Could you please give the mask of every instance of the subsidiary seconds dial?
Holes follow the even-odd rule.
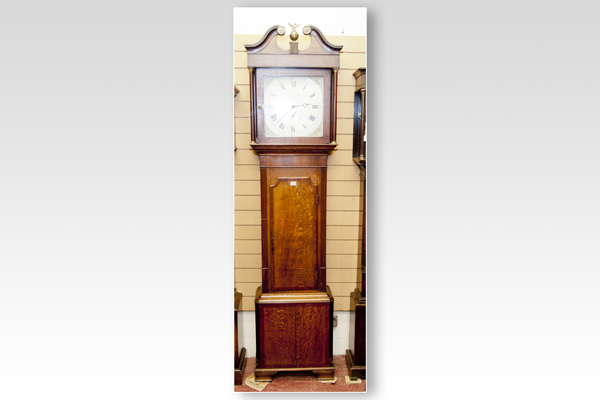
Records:
[[[323,105],[324,101],[323,90],[323,77],[310,77],[292,76],[288,77],[274,76],[266,76],[264,82],[264,111],[265,137],[323,137]]]

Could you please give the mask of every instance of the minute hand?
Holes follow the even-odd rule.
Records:
[[[283,115],[276,120],[276,122],[278,122],[282,121],[285,116],[295,108],[295,107],[293,104],[290,109],[286,111]]]
[[[283,120],[287,114],[296,108],[304,107],[310,104],[306,103],[303,103],[305,104],[296,105],[292,105],[290,109],[291,110],[286,111],[282,116],[277,119],[277,122],[283,121]],[[291,120],[294,116],[297,111],[296,109],[289,119]]]

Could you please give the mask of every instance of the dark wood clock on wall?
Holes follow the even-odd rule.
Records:
[[[268,29],[259,42],[246,46],[250,77],[251,145],[260,160],[261,203],[262,286],[257,289],[255,298],[257,359],[255,373],[256,381],[269,381],[275,373],[285,371],[312,371],[321,380],[333,379],[333,297],[326,283],[326,270],[325,257],[327,157],[336,146],[336,120],[337,86],[341,46],[332,45],[315,26],[305,26],[301,32],[310,37],[310,46],[300,51],[297,40],[298,35],[293,24],[288,49],[280,48],[276,37],[285,35],[285,27],[276,25]]]

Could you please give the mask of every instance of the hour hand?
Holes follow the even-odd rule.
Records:
[[[284,114],[277,119],[277,123],[278,122],[282,121],[285,116],[291,111],[293,110],[294,106],[292,106],[292,108],[284,113]]]

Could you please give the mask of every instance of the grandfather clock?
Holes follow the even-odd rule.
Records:
[[[299,50],[297,24],[291,25],[289,49],[281,49],[276,38],[285,34],[285,27],[276,25],[269,29],[258,43],[246,46],[250,76],[251,108],[251,146],[260,159],[261,193],[262,284],[257,290],[255,299],[257,355],[255,375],[257,381],[270,381],[273,375],[282,371],[312,371],[321,380],[333,379],[333,297],[326,283],[326,270],[325,257],[327,157],[336,146],[336,116],[337,84],[341,46],[332,45],[315,26],[305,26],[301,31],[310,38],[310,45],[304,50]]]
[[[353,159],[361,171],[361,193],[363,197],[362,211],[363,217],[360,269],[357,278],[357,286],[351,294],[350,343],[351,348],[346,350],[346,362],[351,379],[366,378],[366,248],[367,237],[366,226],[366,117],[366,68],[360,68],[354,72],[355,82],[354,107],[353,148]]]

